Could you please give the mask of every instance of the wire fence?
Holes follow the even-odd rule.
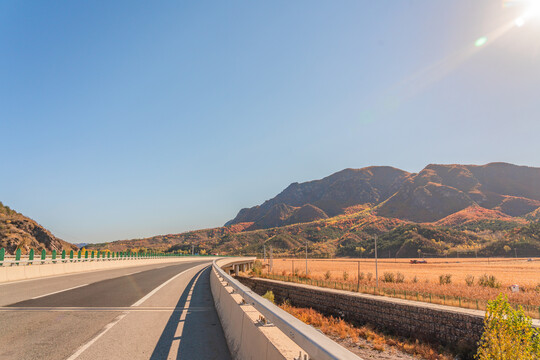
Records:
[[[282,281],[336,289],[368,294],[425,302],[443,305],[453,306],[485,311],[488,305],[488,301],[459,296],[443,295],[426,292],[410,291],[392,288],[372,286],[368,286],[364,284],[355,284],[349,281],[331,280],[314,279],[306,277],[283,275],[268,273],[269,274],[262,273],[258,276],[265,278]],[[534,318],[540,319],[540,306],[511,303],[514,308],[522,307],[526,314]]]

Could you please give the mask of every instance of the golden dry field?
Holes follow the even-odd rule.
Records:
[[[540,310],[540,259],[536,258],[529,261],[525,258],[512,259],[506,258],[478,258],[446,259],[426,259],[426,264],[411,264],[409,259],[386,259],[378,260],[379,287],[389,293],[416,293],[418,299],[426,301],[427,293],[443,297],[447,305],[458,305],[483,309],[487,301],[493,299],[501,292],[506,294],[512,303],[524,305],[529,314],[538,318]],[[360,291],[371,291],[376,285],[375,259],[308,259],[308,275],[306,276],[306,260],[301,258],[289,259],[274,259],[272,273],[278,276],[295,276],[312,281],[326,282],[324,286],[339,286],[344,283],[345,289],[355,289],[360,285]],[[497,287],[481,286],[479,281],[483,275],[493,276]],[[516,293],[508,289],[511,284],[520,285],[520,291]],[[393,281],[384,281],[386,272],[393,274]],[[440,284],[440,275],[449,279],[449,283]],[[481,305],[468,303],[466,299],[479,300]],[[266,266],[263,270],[263,276],[269,272]],[[360,281],[358,281],[358,268],[360,272]],[[430,301],[439,302],[434,300],[430,295]],[[403,281],[396,281],[400,276]],[[455,296],[455,300],[448,300]]]

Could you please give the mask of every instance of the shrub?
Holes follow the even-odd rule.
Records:
[[[368,281],[371,281],[373,277],[373,274],[369,272],[368,271],[367,276]]]
[[[418,283],[419,280],[417,276],[415,275],[412,280],[413,283]]]
[[[389,272],[384,272],[383,277],[383,281],[386,282],[392,283],[395,282],[395,278],[393,273]]]
[[[252,272],[253,275],[260,276],[262,273],[262,262],[258,260],[257,259],[254,263],[253,267]]]
[[[450,274],[446,274],[444,275],[440,275],[439,277],[439,281],[440,285],[451,284],[452,281],[451,280],[452,275]]]
[[[405,276],[402,273],[398,272],[396,274],[396,278],[395,282],[398,283],[404,283]]]
[[[272,291],[267,291],[262,297],[273,303],[275,303],[275,299],[274,295]]]
[[[475,277],[471,275],[467,275],[465,279],[466,285],[469,286],[473,286],[474,284]]]
[[[331,272],[328,270],[324,275],[325,280],[329,280],[331,277]]]
[[[500,288],[501,284],[496,280],[495,276],[491,275],[483,274],[478,280],[478,285],[484,287],[496,288]]]
[[[482,336],[476,356],[477,360],[508,359],[516,359],[531,360],[540,358],[540,331],[532,327],[532,320],[524,314],[522,307],[516,310],[511,307],[505,295],[501,294],[495,300],[489,301],[484,321],[484,332]]]
[[[358,278],[360,281],[364,279],[365,278],[365,274],[362,272],[360,272],[358,276]],[[539,288],[540,290],[540,286],[539,284]]]

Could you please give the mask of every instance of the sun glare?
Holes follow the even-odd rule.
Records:
[[[527,2],[526,9],[525,13],[521,16],[515,20],[515,25],[519,27],[521,27],[526,24],[527,21],[530,21],[535,20],[540,21],[540,0],[528,0]]]

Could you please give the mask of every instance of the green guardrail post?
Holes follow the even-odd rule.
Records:
[[[85,251],[85,259],[88,259],[89,255],[89,251]]]
[[[72,259],[73,259],[74,255],[74,251],[72,250],[70,250],[69,258]]]
[[[83,251],[79,250],[77,256],[78,259],[80,260],[82,257],[82,252]]]
[[[97,251],[97,259],[100,259],[100,255],[101,251]]]
[[[110,259],[111,258],[111,254],[110,250],[107,254],[107,258]]]
[[[5,257],[5,250],[4,248],[0,248],[0,266],[3,266],[3,262]]]
[[[51,255],[54,264],[55,263],[57,262],[55,261],[57,256],[57,254],[56,250],[52,250],[52,257]]]
[[[46,250],[44,249],[42,249],[41,254],[41,259],[42,263],[45,261],[46,257]]]
[[[62,260],[65,260],[66,258],[66,251],[64,250],[62,250],[61,256]]]
[[[30,249],[29,256],[28,260],[30,261],[28,262],[32,262],[34,259],[34,249]]]
[[[21,258],[21,250],[20,248],[16,250],[15,256],[15,260],[18,266],[19,264],[19,262]]]
[[[94,259],[95,255],[94,251],[92,251],[91,254],[91,259]]]

